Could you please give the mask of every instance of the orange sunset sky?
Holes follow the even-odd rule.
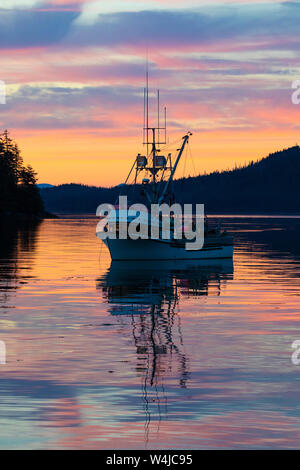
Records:
[[[39,183],[59,184],[69,182],[109,186],[123,182],[137,152],[142,152],[143,100],[146,53],[148,48],[151,89],[150,104],[155,111],[155,90],[160,88],[162,106],[167,105],[170,142],[179,139],[188,130],[192,131],[191,147],[196,173],[227,168],[266,156],[270,152],[299,143],[300,106],[291,103],[292,82],[300,78],[300,2],[252,1],[214,1],[122,0],[101,1],[79,0],[2,0],[0,7],[0,36],[1,58],[0,79],[6,83],[6,104],[0,104],[0,129],[10,129],[12,137],[20,144],[25,162],[31,164],[39,175]],[[194,174],[194,167],[188,162],[186,174]]]

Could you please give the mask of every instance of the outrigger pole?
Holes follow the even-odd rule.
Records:
[[[161,195],[158,200],[158,204],[160,204],[163,200],[167,192],[169,186],[172,180],[179,162],[185,147],[189,139],[189,138],[192,134],[193,133],[189,132],[183,137],[183,142],[178,154],[176,161],[172,170],[169,178]]]

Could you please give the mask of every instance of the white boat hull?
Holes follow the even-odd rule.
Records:
[[[203,249],[187,251],[184,246],[178,247],[166,240],[140,239],[136,240],[128,239],[107,239],[103,241],[109,249],[112,260],[172,260],[205,259],[213,259],[232,258],[233,254],[233,243],[231,243],[227,240],[223,243],[218,239],[205,243]]]

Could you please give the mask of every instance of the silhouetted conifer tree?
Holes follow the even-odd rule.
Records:
[[[10,138],[7,129],[0,136],[0,213],[20,213],[29,215],[42,216],[44,211],[43,204],[39,191],[36,185],[36,174],[31,166],[25,166],[17,144]]]

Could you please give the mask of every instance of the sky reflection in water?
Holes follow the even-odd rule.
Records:
[[[292,342],[300,337],[299,324],[300,218],[225,218],[222,222],[234,233],[236,240],[234,261],[189,262],[111,263],[107,250],[95,236],[96,219],[47,220],[35,226],[9,227],[2,228],[0,255],[0,339],[6,343],[7,363],[0,366],[0,448],[187,448],[296,448],[300,443],[299,404],[300,367],[291,363]]]

